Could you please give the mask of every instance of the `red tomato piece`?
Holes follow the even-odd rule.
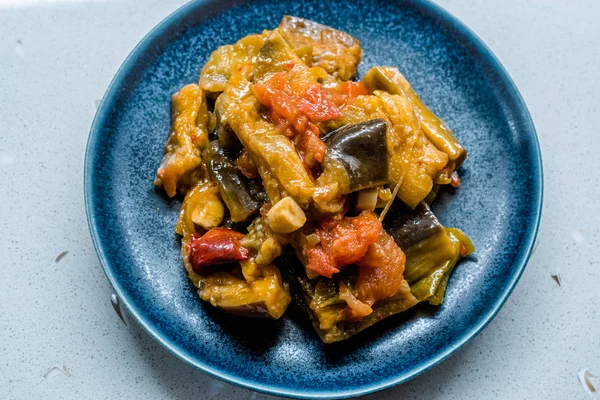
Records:
[[[363,241],[359,240],[357,233],[352,224],[345,218],[332,232],[332,240],[327,246],[337,265],[342,266],[352,264],[360,260],[367,252],[369,244]]]
[[[406,258],[403,252],[391,237],[384,232],[379,238],[376,243],[370,246],[366,255],[357,263],[359,270],[354,291],[358,300],[363,302],[368,305],[372,305],[378,301],[394,296],[398,291],[404,278],[403,277]]]
[[[294,99],[283,91],[281,90],[274,90],[271,99],[271,106],[272,110],[281,116],[289,121],[293,121],[299,116],[299,112],[295,105]]]
[[[308,262],[306,267],[320,275],[331,278],[334,273],[338,273],[340,271],[336,267],[334,262],[331,257],[321,246],[317,246],[312,248],[307,251]]]
[[[307,268],[308,268],[322,275],[322,271],[327,273],[336,272],[343,266],[357,263],[364,258],[371,246],[378,241],[381,235],[382,226],[377,217],[373,212],[365,210],[355,217],[345,217],[340,220],[326,220],[321,222],[321,229],[317,230],[322,248],[318,247],[319,257],[313,260],[309,257]],[[333,264],[332,266],[322,267],[323,259]],[[311,265],[313,261],[319,265]],[[327,256],[321,255],[323,251]]]
[[[306,168],[310,171],[316,163],[322,163],[326,152],[326,147],[320,138],[321,134],[320,129],[312,122],[321,122],[341,118],[341,111],[348,103],[351,95],[355,95],[367,90],[362,83],[352,82],[343,84],[342,89],[348,93],[342,93],[322,88],[318,83],[299,80],[290,81],[287,73],[282,72],[273,75],[262,83],[252,85],[252,89],[259,102],[269,109],[270,119],[277,127],[280,133],[291,138],[296,146]]]
[[[367,95],[368,91],[366,87],[362,81],[356,82],[351,81],[347,81],[342,84],[341,89],[341,93],[353,99],[354,99],[360,95]]]
[[[381,233],[382,226],[377,216],[372,212],[365,210],[363,210],[360,215],[350,219],[353,225],[357,232],[357,236],[362,240],[370,244],[375,243],[378,239]]]
[[[302,99],[298,103],[298,109],[312,121],[327,121],[336,119],[342,116],[339,109],[327,96],[318,84],[315,84],[308,87],[305,91]]]

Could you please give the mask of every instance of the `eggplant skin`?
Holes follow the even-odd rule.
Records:
[[[198,294],[202,300],[224,311],[241,316],[263,319],[279,319],[285,311],[291,300],[288,283],[282,279],[279,269],[273,265],[260,265],[257,278],[249,281],[239,276],[239,273],[222,271],[213,272],[207,275],[198,277]]]
[[[440,223],[429,207],[425,202],[421,202],[413,211],[401,202],[395,202],[383,223],[384,228],[402,249],[405,250],[443,231],[444,227]]]
[[[224,150],[229,153],[233,156],[238,156],[241,152],[243,150],[243,146],[237,137],[235,133],[227,123],[223,123],[218,121],[217,123],[216,130],[219,146]]]
[[[405,311],[416,305],[419,301],[412,293],[407,282],[403,280],[397,293],[392,297],[378,301],[373,307],[373,312],[360,320],[356,322],[339,320],[339,315],[346,306],[346,302],[339,298],[336,287],[330,297],[324,301],[317,293],[315,289],[316,285],[306,278],[298,277],[294,295],[296,303],[307,312],[314,328],[322,342],[329,344],[345,340],[386,318]],[[328,278],[319,278],[323,280]]]
[[[421,202],[414,210],[409,209],[406,205],[398,203],[391,209],[383,225],[386,230],[403,250],[406,256],[406,264],[404,272],[404,277],[410,286],[412,294],[420,301],[426,301],[433,305],[440,305],[443,301],[446,285],[453,270],[459,260],[475,251],[473,244],[463,232],[455,228],[444,228],[425,202]]]
[[[302,311],[306,312],[315,330],[322,342],[328,344],[345,340],[386,318],[405,311],[416,305],[418,300],[411,292],[408,283],[403,279],[398,292],[392,297],[378,301],[372,306],[373,312],[359,321],[342,321],[340,315],[346,307],[347,302],[339,297],[339,279],[344,280],[348,285],[352,280],[351,276],[355,274],[350,266],[331,279],[321,276],[312,280],[306,276],[304,267],[301,261],[296,255],[286,254],[276,260],[277,265],[281,268],[291,286],[294,301]]]
[[[226,154],[226,153],[219,145],[218,141],[211,141],[203,151],[203,158],[212,181],[217,185],[219,192],[230,212],[232,221],[237,222],[245,221],[251,216],[257,213],[262,204],[256,197],[248,184],[247,178],[236,168],[234,159]]]
[[[385,184],[388,177],[388,160],[386,142],[386,136],[387,126],[385,121],[381,118],[350,125],[346,125],[327,134],[322,138],[327,147],[325,163],[341,163],[348,179],[349,192],[352,192]]]
[[[363,55],[359,40],[345,32],[302,18],[291,16],[284,16],[281,21],[278,30],[280,30],[283,36],[291,45],[297,54],[304,54],[303,60],[310,67],[321,67],[329,74],[344,81],[351,79],[356,76],[357,66]]]

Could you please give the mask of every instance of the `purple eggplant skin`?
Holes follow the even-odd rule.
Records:
[[[382,119],[373,120],[344,126],[333,131],[324,136],[323,140],[327,147],[327,154],[324,162],[336,162],[341,163],[347,175],[349,186],[349,192],[352,192],[382,185],[387,183],[388,173],[388,158],[386,140],[387,123]]]
[[[225,123],[218,122],[215,130],[219,145],[226,152],[234,157],[239,155],[243,149],[243,145],[242,144],[232,129],[229,124]]]
[[[403,250],[407,249],[441,232],[445,229],[440,223],[429,207],[425,202],[421,202],[413,211],[401,202],[396,201],[386,216],[383,222],[383,227]]]
[[[237,222],[245,221],[258,212],[260,208],[263,204],[257,195],[255,188],[251,187],[247,179],[236,166],[234,158],[227,154],[225,150],[219,146],[219,140],[214,140],[207,145],[202,154],[207,170],[211,179],[217,186],[220,194],[230,212],[232,221]]]

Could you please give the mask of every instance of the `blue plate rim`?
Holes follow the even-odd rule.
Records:
[[[518,109],[524,125],[522,130],[534,145],[530,155],[533,161],[533,185],[538,188],[535,209],[535,223],[528,231],[528,240],[517,269],[508,285],[495,305],[479,323],[463,334],[461,338],[444,351],[409,372],[399,373],[386,380],[369,385],[345,391],[323,392],[311,392],[285,389],[272,385],[263,385],[248,381],[211,367],[200,361],[184,354],[162,333],[151,328],[139,311],[133,304],[121,285],[115,278],[110,264],[99,237],[98,224],[93,211],[95,203],[92,187],[93,175],[93,161],[97,148],[97,143],[102,133],[101,129],[110,106],[116,99],[128,73],[152,45],[178,20],[186,16],[189,11],[212,0],[196,0],[185,4],[177,9],[159,23],[141,39],[129,54],[116,73],[102,98],[91,126],[86,148],[84,164],[84,197],[87,221],[94,247],[104,271],[115,292],[136,322],[152,337],[171,353],[192,366],[214,377],[244,388],[272,395],[306,399],[338,399],[361,396],[386,389],[414,378],[442,362],[476,336],[489,324],[503,306],[518,282],[534,250],[541,220],[544,188],[542,155],[534,123],[522,96],[507,71],[486,44],[468,27],[444,8],[428,0],[410,0],[410,2],[430,11],[448,25],[453,27],[457,36],[475,49],[496,73],[507,90],[506,96],[510,97]]]

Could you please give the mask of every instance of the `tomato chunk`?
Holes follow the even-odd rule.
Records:
[[[336,119],[342,116],[341,115],[340,111],[332,101],[331,101],[318,84],[315,84],[308,87],[304,93],[302,98],[298,103],[298,109],[312,121],[327,121]]]
[[[372,305],[376,302],[393,296],[397,293],[403,280],[403,275],[406,258],[404,253],[391,237],[387,233],[383,232],[375,244],[370,246],[366,255],[357,263],[359,270],[355,288],[355,293],[358,300],[368,305]]]
[[[187,250],[189,254],[189,260],[194,271],[198,273],[207,266],[211,265],[244,261],[249,258],[249,250],[242,246],[239,241],[245,236],[243,234],[226,228],[213,228],[203,235],[192,234],[187,244]]]
[[[316,162],[321,163],[325,157],[326,149],[326,144],[319,138],[320,132],[317,126],[310,122],[307,122],[308,128],[294,137],[294,141],[299,153],[303,160],[305,165],[310,169]]]
[[[341,89],[341,93],[348,96],[349,98],[354,99],[360,95],[367,95],[368,91],[365,85],[362,81],[356,82],[351,81],[347,81],[342,84]]]
[[[329,246],[331,252],[338,265],[342,266],[355,263],[365,256],[370,245],[374,244],[379,238],[382,226],[375,214],[365,209],[359,216],[342,219],[338,225],[332,231],[332,240]]]
[[[339,272],[340,268],[347,265],[356,263],[362,259],[367,253],[369,246],[373,245],[379,239],[382,227],[376,215],[370,211],[365,210],[355,217],[345,217],[340,220],[323,221],[318,231],[321,248],[315,246],[315,253],[311,258],[310,248],[307,253],[308,257],[307,268],[323,276],[331,277],[331,274]]]
[[[308,264],[307,267],[320,275],[325,276],[331,278],[334,273],[338,273],[339,269],[337,268],[335,263],[330,254],[325,251],[322,246],[317,246],[312,248],[307,251]]]
[[[268,114],[271,121],[277,126],[280,133],[291,138],[296,146],[306,168],[310,170],[317,163],[322,163],[326,152],[326,147],[320,137],[321,133],[316,123],[338,119],[342,116],[341,111],[359,95],[369,94],[363,82],[344,82],[336,89],[324,88],[318,83],[311,81],[290,79],[290,75],[284,71],[272,75],[265,82],[252,84],[252,90],[260,104],[268,108]],[[293,64],[289,64],[289,70],[293,69]]]

